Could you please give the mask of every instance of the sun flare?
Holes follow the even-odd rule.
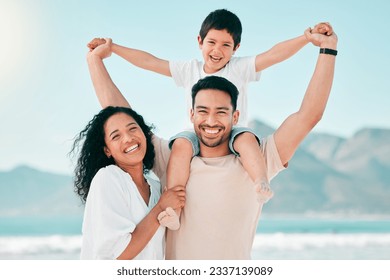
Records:
[[[16,85],[21,83],[20,74],[23,73],[23,64],[27,57],[29,52],[26,51],[29,46],[29,42],[33,39],[33,31],[36,26],[36,17],[33,17],[31,12],[27,6],[22,4],[20,1],[8,1],[0,0],[1,7],[0,12],[0,31],[2,38],[0,46],[0,103],[1,105],[10,93],[12,88]]]

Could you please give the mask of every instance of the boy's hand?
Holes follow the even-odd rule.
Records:
[[[312,34],[317,33],[327,35],[329,36],[332,35],[333,31],[333,29],[329,22],[322,22],[316,25],[315,25],[313,29],[311,29],[311,32]]]
[[[90,49],[90,50],[87,55],[87,57],[97,56],[102,60],[110,56],[112,52],[111,49],[112,40],[109,38],[101,39],[103,38],[95,38],[87,45]],[[95,46],[92,50],[90,46],[88,45]],[[99,45],[97,44],[102,42],[104,41],[105,42]]]
[[[100,45],[107,43],[105,42],[107,41],[103,38],[94,38],[94,39],[90,41],[87,45],[87,47],[88,47],[90,51],[92,51],[97,47]]]

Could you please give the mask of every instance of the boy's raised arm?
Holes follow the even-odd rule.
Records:
[[[170,70],[168,60],[161,59],[147,52],[140,50],[126,47],[113,43],[111,39],[95,38],[87,45],[91,51],[100,45],[104,44],[108,41],[110,49],[112,52],[123,58],[132,64],[140,68],[158,73],[167,76],[172,77]]]
[[[99,102],[103,108],[110,106],[114,106],[131,107],[130,105],[116,86],[113,82],[102,60],[112,55],[109,44],[111,43],[108,39],[104,44],[100,45],[92,50],[87,54],[87,60],[91,78],[96,94],[98,98]]]
[[[170,70],[168,61],[158,58],[147,52],[141,50],[133,49],[118,45],[113,43],[112,46],[112,52],[120,56],[125,59],[132,64],[143,69],[151,71],[167,76],[172,77]]]
[[[306,45],[309,41],[306,35],[302,35],[295,38],[284,41],[277,44],[267,51],[260,54],[256,56],[256,72],[261,71],[273,65],[283,61],[289,58],[295,54]],[[326,22],[317,24],[313,29],[310,29],[311,34],[322,34],[331,35],[333,31],[332,26]]]
[[[333,81],[336,54],[333,50],[337,50],[337,37],[334,33],[330,36],[318,34],[311,34],[308,28],[306,32],[307,38],[315,45],[325,49],[329,54],[320,53],[319,55],[315,69],[303,99],[300,109],[295,113],[289,116],[276,131],[274,134],[275,143],[281,160],[284,165],[289,161],[302,141],[305,137],[321,119],[325,109],[331,89]]]
[[[261,71],[273,65],[281,62],[289,58],[295,54],[301,49],[309,42],[305,36],[306,35],[301,35],[301,36],[288,40],[279,43],[275,45],[269,50],[257,55],[255,63],[256,67],[256,72]]]

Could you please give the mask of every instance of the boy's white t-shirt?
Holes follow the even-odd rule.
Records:
[[[137,225],[150,211],[155,206],[159,199],[161,194],[161,186],[159,182],[146,176],[151,192],[148,206],[144,201],[130,175],[115,165],[110,165],[99,170],[92,181],[85,208],[82,230],[83,236],[82,238],[81,259],[116,259],[125,249],[129,243],[132,237],[132,233],[135,229]],[[153,237],[146,246],[134,259],[148,260],[164,258],[164,254],[165,240],[164,239],[165,227],[160,226]]]
[[[204,72],[204,62],[195,59],[190,61],[170,61],[169,64],[171,74],[177,86],[185,88],[187,110],[187,114],[192,107],[192,103],[191,90],[193,85],[199,80],[208,76],[217,76],[224,77],[235,85],[239,92],[237,103],[237,109],[240,113],[239,121],[238,121],[237,126],[248,126],[247,86],[249,82],[260,80],[261,72],[256,72],[255,67],[255,62],[256,56],[252,56],[250,57],[232,57],[225,67],[213,74],[208,74]],[[187,123],[188,128],[193,127],[188,117],[187,118],[188,122]]]

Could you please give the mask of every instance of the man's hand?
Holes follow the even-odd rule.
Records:
[[[103,38],[94,38],[94,39],[90,41],[87,45],[87,46],[90,50],[91,51],[92,51],[97,47],[100,45],[107,43],[105,42],[107,41]]]
[[[97,56],[102,60],[110,56],[111,56],[112,52],[111,50],[112,40],[109,38],[102,39],[100,38],[95,38],[86,46],[88,46],[90,50],[87,55],[88,56]],[[104,42],[104,43],[101,42],[105,41]]]
[[[312,43],[313,45],[321,47],[336,49],[337,45],[337,40],[338,42],[337,36],[332,29],[332,34],[330,35],[325,35],[318,33],[313,33],[311,32],[311,28],[309,28],[305,30],[305,35],[308,41]]]
[[[313,29],[311,29],[311,33],[313,34],[317,33],[330,36],[331,35],[333,34],[333,29],[329,22],[322,22],[316,25],[315,25]]]

